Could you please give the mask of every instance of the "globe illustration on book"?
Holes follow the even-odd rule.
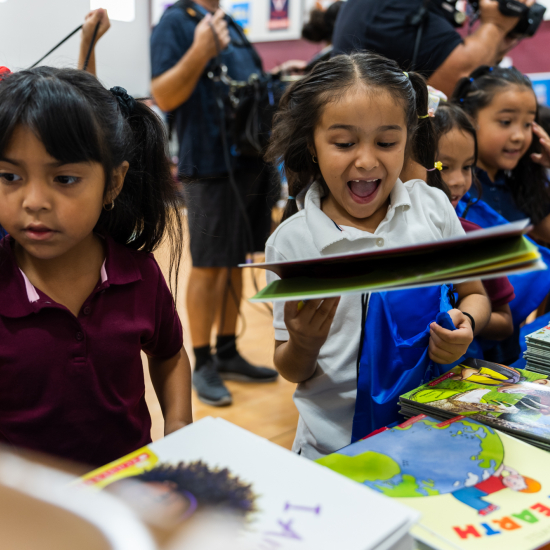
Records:
[[[441,425],[436,421],[425,418],[407,426],[394,428],[340,450],[316,461],[321,464],[390,497],[425,497],[450,493],[462,488],[472,486],[492,476],[504,460],[504,449],[498,434],[489,427],[463,419]]]

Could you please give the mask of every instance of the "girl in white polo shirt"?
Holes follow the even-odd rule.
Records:
[[[435,162],[435,141],[431,122],[427,115],[428,93],[424,79],[420,75],[403,73],[396,63],[373,53],[359,53],[349,56],[339,56],[317,65],[312,72],[290,87],[283,98],[276,120],[267,157],[272,163],[284,160],[290,195],[283,222],[267,241],[266,261],[296,260],[336,253],[400,246],[461,235],[463,230],[445,193],[417,179],[403,183],[399,177],[409,153],[414,150],[414,157]],[[332,452],[350,443],[357,388],[356,368],[361,332],[361,296],[309,301],[300,309],[297,302],[274,303],[274,320],[276,347],[274,363],[283,377],[298,384],[294,398],[300,417],[293,450],[313,459]],[[473,318],[476,333],[483,329],[490,316],[490,305],[480,281],[455,285],[459,298],[458,307],[449,312],[457,331],[448,331],[432,323],[429,350],[430,358],[440,364],[452,363],[463,355],[473,338]],[[298,211],[295,199],[308,188],[302,210]],[[277,277],[267,272],[269,282]],[[413,302],[403,307],[416,308]]]

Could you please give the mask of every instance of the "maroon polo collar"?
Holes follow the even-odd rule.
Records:
[[[40,290],[36,288],[39,298],[36,302],[30,302],[28,296],[24,278],[15,259],[13,248],[14,239],[9,235],[0,240],[0,315],[13,318],[24,317],[48,307],[65,308],[52,300]],[[107,274],[107,280],[99,283],[93,294],[101,291],[112,285],[123,285],[132,283],[143,279],[137,263],[130,250],[107,237],[105,238],[106,252],[105,270]]]

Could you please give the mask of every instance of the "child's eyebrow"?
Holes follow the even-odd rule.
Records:
[[[329,127],[328,130],[341,129],[352,131],[353,130],[357,130],[358,128],[357,126],[342,124],[334,124]],[[404,129],[400,125],[385,125],[377,128],[377,131],[381,131],[396,130],[400,131]]]
[[[520,112],[520,109],[516,109],[508,108],[507,109],[503,109],[498,112],[497,114],[508,113],[516,113]],[[529,114],[536,115],[536,111],[532,110],[528,111]]]
[[[21,163],[14,159],[10,159],[6,157],[2,156],[0,156],[0,162],[4,162],[9,163],[20,167]]]
[[[15,159],[11,159],[7,157],[1,156],[0,157],[0,162],[4,162],[12,164],[19,167],[23,166],[25,163],[24,161],[20,161]],[[62,161],[56,160],[46,164],[47,166],[54,167],[59,167],[68,164],[68,163]]]

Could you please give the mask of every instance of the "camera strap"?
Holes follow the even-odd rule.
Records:
[[[412,25],[417,27],[417,31],[411,64],[409,70],[411,71],[415,71],[418,56],[422,37],[425,20],[428,15],[428,6],[431,0],[423,0],[422,4],[417,12],[413,13],[408,19],[408,23]]]
[[[31,69],[35,67],[39,64],[47,57],[56,50],[69,39],[80,30],[82,29],[83,25],[80,25],[74,30],[70,33],[57,44],[37,61],[33,65],[28,68]],[[91,56],[96,39],[100,23],[98,22],[94,30],[93,37],[86,56],[83,68],[83,70],[86,70]]]

